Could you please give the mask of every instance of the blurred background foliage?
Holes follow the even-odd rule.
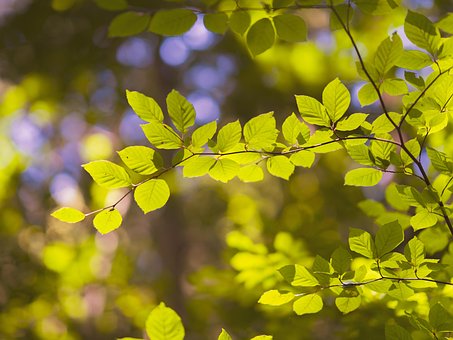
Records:
[[[394,316],[393,307],[374,296],[357,312],[343,317],[335,308],[327,308],[317,315],[297,317],[287,307],[269,308],[255,304],[261,293],[282,279],[275,270],[289,263],[310,264],[316,254],[326,257],[346,238],[349,226],[373,229],[372,220],[361,212],[356,203],[367,197],[383,201],[386,181],[371,191],[343,187],[343,175],[351,166],[342,152],[321,156],[315,169],[299,171],[287,182],[268,177],[261,183],[244,185],[235,180],[227,185],[221,185],[208,178],[184,181],[178,171],[167,175],[173,192],[169,205],[145,217],[135,205],[125,200],[118,208],[126,215],[122,228],[105,236],[97,235],[90,222],[68,225],[51,218],[50,213],[57,205],[72,206],[87,212],[114,202],[123,192],[100,189],[79,165],[97,159],[118,159],[115,151],[132,144],[146,144],[138,119],[126,104],[125,89],[141,91],[162,103],[170,89],[176,88],[195,104],[198,124],[217,119],[223,123],[239,119],[243,122],[257,114],[274,110],[278,122],[296,109],[293,94],[320,95],[323,87],[335,77],[341,77],[354,94],[359,84],[352,49],[343,31],[330,31],[329,15],[325,10],[304,10],[301,14],[308,24],[308,41],[296,44],[280,43],[255,59],[250,58],[242,40],[229,31],[224,37],[206,31],[200,21],[182,37],[158,37],[150,33],[122,38],[107,38],[108,25],[115,13],[100,9],[91,0],[2,0],[0,9],[0,339],[111,339],[124,336],[141,336],[147,313],[162,300],[182,315],[189,339],[213,339],[223,327],[240,339],[260,333],[273,334],[276,339],[340,339],[381,338],[385,321]],[[388,17],[370,17],[355,13],[352,23],[355,35],[365,55],[390,33],[401,28],[405,14],[405,9],[397,9]],[[449,1],[413,1],[404,4],[436,19],[449,9]],[[132,5],[152,8],[167,6],[165,2],[131,1]],[[406,308],[423,308],[423,301],[415,299]],[[372,106],[366,108],[370,113],[379,108]],[[354,101],[356,113],[362,110]]]

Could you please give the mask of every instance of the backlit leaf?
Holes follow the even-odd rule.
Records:
[[[296,95],[295,97],[299,112],[304,120],[308,123],[321,126],[330,127],[331,125],[331,121],[328,115],[324,106],[316,99],[309,96],[303,95]]]
[[[348,108],[350,104],[351,98],[348,90],[344,84],[337,78],[336,78],[327,85],[323,91],[322,96],[323,103],[329,117],[332,122],[336,122],[344,115]]]
[[[376,234],[375,240],[376,252],[377,256],[380,257],[394,250],[397,246],[403,242],[404,236],[402,228],[398,222],[396,221],[381,226]]]
[[[146,137],[153,146],[160,149],[178,149],[182,147],[183,143],[181,139],[175,131],[169,126],[165,124],[158,122],[152,122],[154,123],[145,124],[141,125],[143,131]]]
[[[362,107],[365,106],[372,104],[378,100],[378,95],[374,87],[373,87],[371,83],[366,83],[366,84],[362,86],[358,92],[358,98],[360,103]]]
[[[146,332],[150,339],[155,340],[183,340],[185,335],[185,331],[180,317],[174,310],[168,307],[162,302],[155,308],[151,312],[146,321]]]
[[[372,168],[359,168],[357,169],[353,169],[346,173],[345,178],[345,185],[356,186],[373,186],[379,183],[382,177],[382,171]]]
[[[155,121],[162,122],[164,117],[162,110],[155,100],[152,98],[148,97],[141,93],[133,91],[126,90],[126,96],[129,104],[137,115],[142,119],[148,122],[153,122]]]
[[[422,229],[428,228],[433,226],[436,225],[436,224],[438,220],[436,215],[426,209],[420,209],[415,215],[411,217],[410,222],[411,226],[413,227],[415,231]]]
[[[61,221],[69,223],[76,223],[81,221],[85,219],[85,214],[78,210],[74,208],[66,207],[62,207],[52,213],[51,216]]]
[[[401,39],[396,32],[390,37],[386,38],[379,46],[375,58],[375,66],[377,71],[383,76],[395,65],[400,58],[403,52],[403,45]]]
[[[244,136],[248,149],[267,149],[271,147],[275,142],[278,135],[278,130],[276,130],[276,122],[273,116],[273,112],[263,114],[259,115],[249,120],[244,126]]]
[[[361,301],[361,297],[359,293],[358,293],[356,289],[350,289],[346,290],[343,290],[341,294],[335,299],[335,305],[337,306],[338,310],[345,314],[349,313],[355,310],[360,307]]]
[[[240,168],[237,175],[240,180],[244,182],[255,182],[263,180],[264,176],[263,170],[260,166],[253,164],[252,165],[248,165]]]
[[[341,119],[341,120],[337,122],[335,129],[339,131],[350,131],[354,130],[358,128],[365,122],[367,117],[368,117],[368,114],[362,113],[354,113],[344,119]]]
[[[96,183],[103,187],[110,189],[128,187],[132,184],[129,176],[125,169],[118,165],[106,160],[100,160],[84,164],[82,166],[91,176]]]
[[[108,233],[116,229],[121,225],[122,221],[122,217],[118,210],[114,209],[107,209],[100,212],[94,217],[93,224],[99,233],[104,234]]]
[[[267,168],[270,174],[274,176],[282,178],[288,180],[294,171],[295,167],[293,163],[285,156],[281,155],[277,155],[279,156],[274,156],[269,158],[267,161]]]
[[[188,31],[193,25],[198,17],[190,10],[186,9],[171,9],[169,10],[161,10],[155,13],[151,20],[150,27],[150,31],[160,35],[171,36],[180,35]]]
[[[228,334],[226,330],[222,328],[222,330],[218,337],[218,340],[232,340],[231,336]]]
[[[247,11],[237,10],[239,11],[234,11],[231,15],[229,19],[229,25],[232,31],[241,35],[242,35],[246,32],[249,27],[251,22],[251,18],[249,13]]]
[[[286,293],[281,293],[277,290],[269,290],[262,294],[258,302],[259,303],[267,305],[278,306],[285,304],[293,300],[295,296],[292,292]]]
[[[318,286],[319,284],[318,280],[303,266],[297,264],[293,265],[288,265],[283,267],[279,269],[280,274],[284,277],[284,279],[288,282],[293,286],[310,287]]]
[[[155,150],[148,147],[142,146],[130,146],[118,152],[119,155],[128,168],[140,174],[147,175],[151,174],[155,172],[162,167],[163,163],[162,157]]]
[[[225,152],[229,151],[233,148],[236,147],[240,140],[242,135],[242,128],[239,121],[237,119],[235,122],[229,123],[222,127],[219,131],[217,137],[217,143],[216,148],[221,152]]]
[[[228,18],[226,14],[224,13],[218,12],[220,13],[209,13],[204,15],[203,19],[205,27],[212,32],[220,34],[223,34],[226,30],[228,26]]]
[[[197,158],[193,158],[186,162],[183,169],[183,176],[189,178],[202,176],[208,173],[210,168],[213,166],[216,160],[212,157],[204,156],[202,156]]]
[[[217,129],[217,121],[213,121],[201,126],[195,130],[192,134],[192,145],[195,147],[200,147],[206,144],[214,135]]]
[[[437,28],[433,25],[431,21],[423,15],[409,10],[405,20],[404,26],[404,30],[406,35],[409,40],[417,46],[428,51],[433,55],[437,53],[438,48],[440,41],[440,34]]]
[[[159,179],[151,179],[144,183],[137,186],[134,192],[134,198],[138,206],[142,209],[145,214],[151,211],[156,210],[164,206],[168,200],[170,195],[170,191],[168,185],[165,180]]]
[[[290,155],[290,159],[291,163],[292,163],[296,166],[301,166],[306,168],[310,168],[313,164],[315,159],[315,154],[310,151],[302,150]]]
[[[311,314],[316,313],[322,310],[323,306],[323,302],[321,297],[319,295],[315,294],[308,294],[303,296],[296,300],[293,304],[293,308],[294,312],[298,315]]]
[[[211,166],[208,173],[210,177],[221,182],[226,183],[232,179],[237,175],[240,168],[240,165],[236,162],[230,159],[221,158],[216,160],[213,166]]]
[[[166,99],[167,106],[168,112],[173,123],[178,130],[183,133],[187,132],[188,128],[192,126],[195,121],[195,110],[192,104],[176,90],[172,90],[168,95]]]
[[[364,256],[371,259],[375,258],[375,247],[374,242],[370,234],[363,230],[354,228],[350,228],[349,236],[348,240],[350,249],[355,252]]]

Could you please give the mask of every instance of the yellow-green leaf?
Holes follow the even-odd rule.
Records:
[[[269,18],[262,18],[253,24],[250,28],[247,34],[247,44],[253,56],[256,56],[264,52],[273,46],[275,39],[275,33],[274,28]]]
[[[118,152],[120,157],[127,167],[136,172],[143,175],[147,175],[151,174],[155,172],[162,167],[163,163],[162,156],[154,150],[148,147],[142,146],[130,146]]]
[[[327,85],[323,91],[322,96],[323,104],[327,111],[329,117],[332,122],[336,122],[344,115],[348,108],[350,104],[351,99],[350,94],[348,90],[344,84],[337,78],[336,78]]]
[[[106,160],[100,160],[84,164],[82,166],[91,176],[96,183],[103,187],[110,189],[126,187],[130,186],[132,184],[129,176],[125,169],[118,165]]]
[[[307,168],[310,168],[313,164],[315,159],[315,155],[312,151],[302,150],[295,153],[290,156],[290,160],[295,166],[299,166]]]
[[[292,164],[288,157],[281,155],[277,155],[279,156],[274,156],[269,158],[267,161],[267,168],[270,174],[274,176],[282,178],[288,180],[294,171],[295,167],[293,163]]]
[[[66,207],[62,207],[51,214],[53,217],[61,221],[69,223],[76,223],[81,221],[85,219],[85,214],[78,210],[74,208]]]
[[[118,210],[114,209],[107,209],[100,212],[94,217],[93,224],[99,233],[104,234],[108,233],[116,229],[121,225],[122,221],[122,217]]]
[[[195,110],[192,104],[183,96],[176,90],[172,90],[168,95],[166,99],[167,106],[168,112],[173,123],[178,130],[183,133],[187,132],[188,128],[194,124],[196,115]]]
[[[263,180],[264,176],[263,170],[260,166],[253,164],[245,166],[244,166],[240,168],[237,175],[240,180],[244,182],[255,182]]]
[[[311,314],[316,313],[322,310],[323,306],[323,302],[321,297],[319,295],[315,294],[307,294],[296,300],[293,304],[293,308],[294,312],[298,315]]]
[[[150,339],[155,340],[183,340],[185,335],[185,331],[181,319],[177,313],[172,309],[168,307],[162,302],[155,308],[151,312],[146,321],[146,332]]]
[[[197,17],[191,10],[178,8],[180,9],[162,10],[155,13],[151,20],[150,27],[150,31],[162,35],[171,36],[180,35],[188,31],[193,25],[196,21]]]
[[[232,179],[237,175],[240,168],[240,165],[236,162],[230,159],[224,159],[222,158],[217,160],[214,164],[209,170],[209,176],[214,179],[222,182],[226,183]]]
[[[307,32],[306,25],[303,19],[299,16],[291,14],[282,14],[273,17],[273,20],[278,37],[283,40],[290,42],[298,42],[306,40],[306,36]]]
[[[148,122],[152,122],[156,121],[161,122],[163,121],[164,117],[162,110],[154,99],[143,94],[139,92],[126,90],[126,96],[129,104],[137,115],[142,119]]]
[[[158,122],[152,122],[154,123],[145,124],[141,125],[143,131],[146,137],[154,147],[161,149],[178,149],[182,147],[183,143],[181,139],[175,131],[169,126],[165,124]]]
[[[156,210],[164,206],[168,200],[170,195],[170,191],[168,185],[165,180],[159,179],[152,179],[138,186],[137,186],[134,192],[134,198],[136,202],[145,214],[151,211]]]
[[[287,303],[293,300],[295,296],[292,292],[285,293],[281,293],[277,290],[269,290],[262,294],[258,302],[259,303],[267,305],[275,306],[279,306]]]
[[[354,169],[346,173],[345,178],[345,185],[356,186],[373,186],[379,183],[382,177],[382,171],[372,168],[357,168],[359,169]]]
[[[125,12],[116,16],[109,25],[108,34],[111,37],[123,37],[138,34],[145,31],[148,27],[150,20],[150,15],[142,13],[132,12]]]

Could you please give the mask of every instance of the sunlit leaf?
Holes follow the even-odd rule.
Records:
[[[219,131],[217,137],[217,141],[216,148],[221,152],[225,152],[229,151],[233,148],[236,147],[240,140],[242,135],[242,128],[240,123],[237,119],[235,122],[229,123],[223,126]]]
[[[323,302],[321,297],[319,295],[315,294],[308,294],[303,296],[296,300],[293,304],[293,308],[294,312],[298,315],[311,314],[316,313],[322,310],[323,306]]]
[[[440,34],[437,28],[433,25],[431,21],[423,15],[409,10],[406,17],[404,25],[404,30],[406,35],[409,40],[417,46],[428,51],[433,55],[437,53],[440,41]]]
[[[300,167],[310,168],[313,164],[315,160],[315,155],[312,151],[301,150],[296,153],[292,154],[291,153],[290,159],[291,163],[292,163],[296,166],[302,166]]]
[[[335,305],[337,306],[338,310],[345,314],[349,313],[355,310],[360,307],[361,301],[361,297],[359,293],[358,293],[356,289],[350,289],[346,290],[343,290],[341,294],[335,299]]]
[[[106,160],[100,160],[84,164],[82,166],[91,176],[96,183],[103,187],[110,189],[128,187],[132,184],[129,176],[125,169],[118,165]]]
[[[424,245],[423,244],[417,237],[413,237],[404,248],[404,253],[407,260],[415,266],[417,266],[421,264],[425,257]]]
[[[362,106],[366,106],[372,104],[378,100],[378,95],[375,89],[372,85],[371,83],[367,83],[361,87],[358,93],[358,98],[361,105]]]
[[[336,78],[327,85],[324,90],[322,94],[323,105],[326,107],[327,113],[330,118],[331,122],[336,122],[344,115],[348,108],[350,104],[351,98],[348,90],[344,84],[337,78]]]
[[[350,228],[349,236],[348,240],[350,249],[355,252],[364,256],[371,259],[375,258],[375,251],[376,253],[374,242],[370,234],[363,230],[354,228]]]
[[[331,257],[331,262],[332,266],[337,273],[342,274],[349,270],[350,268],[350,264],[352,260],[351,254],[345,249],[342,247],[338,247],[333,253]]]
[[[214,164],[210,168],[208,173],[210,177],[221,182],[226,183],[232,179],[237,175],[240,168],[240,165],[236,162],[230,159],[219,158],[221,159],[216,160]]]
[[[398,222],[396,221],[384,225],[380,227],[376,234],[375,240],[376,252],[377,256],[380,257],[394,250],[397,246],[403,242],[404,236],[402,228]]]
[[[263,170],[260,166],[253,164],[251,165],[244,166],[240,168],[237,175],[240,180],[244,182],[255,182],[263,180],[264,176]]]
[[[163,160],[159,153],[152,149],[144,146],[130,146],[118,152],[119,155],[128,168],[140,174],[147,175],[151,174],[155,172],[163,166]]]
[[[158,122],[152,122],[154,123],[145,124],[141,125],[143,131],[146,137],[153,146],[160,149],[178,149],[182,147],[183,143],[181,139],[175,131],[169,126],[165,124]]]
[[[411,217],[410,222],[415,231],[422,229],[428,228],[434,226],[437,222],[438,220],[436,215],[426,209],[420,209],[415,215]]]
[[[155,340],[183,340],[185,335],[185,331],[180,317],[174,310],[168,307],[162,302],[155,308],[151,312],[149,316],[146,321],[146,332],[150,339]]]
[[[195,14],[191,10],[178,8],[178,9],[165,10],[161,10],[155,13],[151,20],[150,25],[150,31],[161,35],[171,36],[180,35],[188,31],[194,24],[197,18]]]
[[[221,332],[218,337],[218,340],[232,340],[231,336],[230,336],[226,330],[222,328]]]
[[[278,306],[285,304],[293,300],[295,296],[294,295],[294,294],[290,292],[281,294],[278,290],[269,290],[262,294],[258,302],[259,303],[267,305]]]
[[[270,174],[274,176],[282,178],[288,180],[294,171],[295,167],[293,163],[288,159],[288,157],[281,155],[277,155],[279,156],[274,156],[269,158],[267,161],[267,168]]]
[[[379,183],[382,177],[382,171],[372,168],[359,168],[357,169],[353,169],[346,173],[345,178],[345,185],[356,186],[373,186]]]
[[[100,212],[94,217],[93,224],[99,233],[104,234],[108,233],[116,229],[121,225],[122,221],[122,217],[118,210],[111,208],[113,209],[106,209]]]
[[[164,117],[162,110],[155,100],[153,98],[145,96],[145,95],[139,92],[126,90],[126,96],[129,104],[138,116],[142,119],[148,122],[153,122],[155,121],[162,122]]]
[[[195,122],[195,110],[192,104],[176,90],[172,90],[168,95],[166,99],[167,106],[168,112],[173,123],[178,130],[183,133],[187,132],[188,128],[192,126]]]
[[[213,166],[216,160],[212,157],[209,157],[205,156],[207,157],[202,157],[194,158],[186,162],[183,169],[183,176],[189,178],[202,176],[208,173],[210,168]]]
[[[302,117],[306,122],[311,124],[329,127],[331,126],[331,121],[327,113],[325,108],[319,101],[314,98],[308,96],[302,95],[296,95],[296,102],[300,113]]]
[[[275,142],[278,135],[278,131],[276,128],[276,122],[273,116],[273,112],[263,114],[259,115],[249,120],[244,126],[244,135],[245,141],[249,149],[267,149],[271,147]]]
[[[379,46],[375,58],[375,66],[377,71],[383,76],[397,63],[401,56],[403,52],[403,45],[401,39],[396,32],[390,37],[386,38]]]
[[[140,185],[135,188],[134,194],[134,198],[138,206],[142,209],[145,214],[151,211],[156,210],[164,206],[168,200],[170,195],[170,191],[168,185],[165,180],[159,179],[151,179]]]
[[[350,131],[354,130],[358,128],[365,122],[367,117],[368,117],[368,114],[360,113],[355,113],[337,122],[335,129],[339,131]]]
[[[51,216],[61,221],[69,223],[76,223],[81,221],[85,219],[85,214],[78,210],[74,208],[68,207],[62,207],[52,213]]]
[[[217,121],[213,121],[201,126],[195,130],[192,134],[192,145],[195,147],[200,147],[206,144],[214,135],[217,129]]]
[[[293,286],[312,287],[320,285],[318,281],[308,270],[308,269],[300,265],[296,264],[294,265],[288,265],[283,267],[279,269],[280,274],[284,277],[286,281],[290,283]]]

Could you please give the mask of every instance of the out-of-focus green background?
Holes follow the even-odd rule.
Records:
[[[365,197],[383,199],[385,182],[371,191],[343,187],[343,174],[351,167],[341,151],[321,157],[313,170],[298,170],[288,183],[269,176],[261,183],[245,185],[236,180],[224,186],[208,178],[184,179],[178,171],[169,174],[172,196],[166,207],[144,216],[132,201],[125,200],[118,208],[125,216],[122,228],[103,237],[96,233],[89,220],[75,225],[62,223],[49,216],[57,206],[72,206],[87,212],[110,204],[124,193],[120,190],[109,192],[95,185],[79,165],[97,159],[119,160],[115,152],[129,145],[146,144],[137,119],[125,100],[125,89],[136,90],[154,98],[163,105],[168,92],[175,87],[195,105],[199,125],[218,118],[221,125],[239,118],[242,123],[257,114],[273,110],[279,123],[295,109],[294,93],[319,96],[325,84],[339,76],[354,94],[359,84],[351,47],[344,32],[330,32],[328,11],[309,10],[302,12],[309,28],[308,41],[298,44],[280,43],[254,60],[250,57],[241,39],[229,31],[224,37],[207,32],[200,21],[182,37],[161,37],[148,33],[122,38],[108,38],[107,27],[115,13],[102,10],[89,0],[1,0],[0,8],[0,339],[112,339],[125,336],[144,336],[142,331],[147,313],[162,300],[182,315],[188,339],[214,339],[223,327],[240,339],[257,334],[273,334],[276,339],[317,339],[380,338],[383,322],[392,313],[382,301],[371,302],[357,313],[342,317],[334,307],[314,316],[297,317],[287,308],[266,308],[256,303],[261,293],[282,279],[275,270],[288,263],[310,263],[316,253],[327,257],[345,239],[348,227],[374,228],[356,204]],[[392,31],[401,30],[406,10],[398,9],[388,18],[356,15],[353,19],[354,33],[365,56]],[[451,8],[448,1],[413,0],[404,4],[436,18]],[[164,7],[165,1],[129,1],[150,8]],[[366,111],[380,113],[377,107],[371,106]],[[358,103],[354,101],[352,110],[361,111]]]

